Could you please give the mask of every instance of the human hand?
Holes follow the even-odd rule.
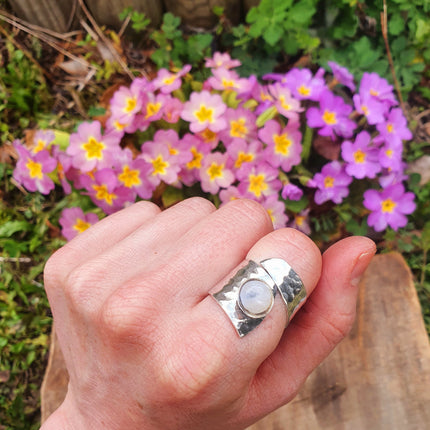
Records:
[[[104,219],[74,239],[52,256],[45,268],[45,285],[54,317],[56,329],[70,376],[69,388],[65,401],[43,426],[42,430],[59,429],[81,430],[152,429],[242,429],[292,399],[308,376],[348,332],[354,320],[358,280],[374,255],[376,245],[367,238],[355,237],[341,240],[326,251],[322,257],[317,247],[307,236],[293,229],[273,230],[269,215],[257,202],[238,199],[216,210],[208,200],[192,197],[162,212],[152,203],[141,202]],[[308,296],[286,328],[287,314],[282,300],[277,296],[273,308],[260,325],[245,337],[239,338],[227,316],[209,294],[219,291],[247,260],[259,261],[278,256],[287,261],[302,279]]]

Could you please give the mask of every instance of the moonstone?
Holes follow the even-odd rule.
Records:
[[[250,280],[243,284],[239,292],[239,298],[242,309],[245,313],[255,316],[263,316],[270,310],[273,303],[273,293],[270,287],[264,282],[257,280]]]

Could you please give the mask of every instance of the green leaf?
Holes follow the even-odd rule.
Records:
[[[391,15],[388,20],[388,31],[390,35],[396,36],[400,34],[404,31],[405,27],[405,21],[401,14],[400,13],[396,13],[396,14]]]
[[[270,26],[265,30],[263,34],[263,38],[269,45],[273,46],[277,44],[277,43],[280,39],[282,35],[282,29],[280,26],[276,25],[271,25],[273,26]]]
[[[26,221],[20,221],[14,220],[16,221],[9,221],[0,226],[0,237],[10,237],[15,233],[19,231],[30,231],[32,228],[31,224]]]

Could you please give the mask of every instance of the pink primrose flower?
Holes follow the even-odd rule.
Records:
[[[309,69],[300,69],[294,68],[287,73],[284,78],[286,87],[289,88],[295,98],[299,100],[310,100],[319,101],[322,93],[327,88],[324,80],[319,72],[314,77]]]
[[[69,241],[99,221],[98,216],[94,213],[89,213],[85,214],[81,208],[77,207],[71,208],[65,208],[62,212],[60,217],[59,222],[62,228],[62,235]]]
[[[329,136],[334,140],[336,135],[347,138],[351,137],[356,126],[355,122],[349,119],[348,116],[352,111],[352,107],[344,102],[342,98],[334,95],[331,91],[327,90],[320,95],[320,108],[313,107],[309,108],[306,114],[309,128],[319,128],[318,133],[323,136]]]
[[[216,194],[222,188],[227,188],[235,181],[235,177],[228,163],[228,155],[217,152],[215,153],[211,153],[205,156],[202,162],[202,166],[199,171],[201,186],[203,191],[213,194]]]
[[[309,235],[311,234],[311,230],[309,222],[309,213],[310,209],[305,209],[305,210],[300,212],[300,213],[294,215],[294,216],[288,225],[289,227],[294,228],[304,233],[305,234]]]
[[[269,196],[260,203],[267,211],[271,219],[274,229],[277,229],[285,227],[288,221],[288,217],[285,212],[285,204],[278,200],[278,194],[274,194]]]
[[[371,178],[375,178],[377,174],[381,171],[381,166],[378,159],[379,149],[371,146],[371,135],[366,131],[362,131],[357,135],[354,143],[348,141],[344,141],[341,146],[342,157],[346,163],[346,167],[345,169],[347,174],[361,180],[366,177]]]
[[[378,179],[379,183],[379,185],[383,188],[405,181],[408,179],[408,175],[405,174],[405,170],[407,166],[407,164],[403,162],[400,169],[398,171],[394,171],[389,169],[384,170]]]
[[[50,144],[55,140],[55,133],[51,130],[37,130],[34,135],[33,142],[34,146],[32,146],[31,151],[34,155],[35,154],[40,151],[45,149],[49,149]]]
[[[220,131],[220,138],[224,143],[226,147],[232,139],[240,138],[247,140],[251,140],[257,138],[256,116],[251,110],[239,107],[237,109],[227,108],[224,116],[227,122],[227,129]]]
[[[400,108],[395,108],[390,111],[387,117],[386,122],[375,125],[380,134],[381,138],[388,142],[397,143],[401,145],[403,140],[408,140],[412,139],[412,134],[407,125],[407,121]]]
[[[181,166],[171,153],[169,149],[169,137],[170,133],[166,135],[167,132],[163,130],[158,130],[154,136],[153,141],[148,141],[144,143],[140,157],[150,164],[150,169],[148,175],[148,179],[155,187],[162,181],[168,184],[174,184],[178,179],[178,174],[181,168]]]
[[[290,171],[294,165],[300,164],[302,147],[301,144],[301,134],[299,130],[299,123],[290,122],[282,130],[280,124],[274,120],[269,120],[258,132],[259,137],[267,146],[264,151],[264,159],[274,167],[280,167],[286,172]]]
[[[244,95],[249,95],[252,91],[256,82],[256,76],[251,76],[248,78],[242,78],[234,71],[222,68],[218,68],[213,70],[212,75],[207,81],[213,89],[223,91],[235,91],[239,96]]]
[[[328,65],[332,71],[335,79],[341,84],[345,86],[351,90],[353,92],[355,91],[356,87],[354,81],[354,76],[349,72],[347,68],[343,67],[336,63],[329,60]]]
[[[135,86],[129,88],[122,85],[114,94],[110,102],[110,109],[112,117],[121,124],[130,124],[141,110],[144,102],[144,94],[135,88],[137,87]]]
[[[140,129],[144,130],[148,127],[150,123],[158,120],[162,118],[164,111],[165,106],[170,98],[163,94],[154,95],[152,92],[149,92],[145,101],[143,105],[142,110],[141,124]]]
[[[308,186],[317,188],[314,198],[315,202],[319,205],[330,200],[339,205],[342,201],[349,193],[348,187],[352,181],[351,175],[346,174],[344,166],[339,161],[334,161],[324,165],[320,173],[315,174],[314,178],[308,182]]]
[[[221,205],[219,206],[222,206],[231,201],[239,199],[244,198],[244,197],[237,187],[232,185],[225,189],[220,190],[219,195],[221,201]]]
[[[181,114],[181,118],[190,123],[190,130],[195,133],[201,132],[206,129],[208,129],[215,133],[216,133],[226,128],[227,124],[223,116],[226,110],[226,106],[218,94],[211,94],[207,91],[203,91],[199,93],[193,92],[190,96],[190,100],[184,104],[184,108]]]
[[[117,175],[118,183],[122,186],[131,190],[143,199],[150,199],[155,188],[154,184],[148,180],[150,170],[151,166],[144,159],[138,158],[134,159],[131,150],[127,148],[125,148],[115,162],[115,171]]]
[[[96,168],[100,169],[111,166],[116,155],[120,150],[118,135],[111,133],[103,135],[101,129],[101,124],[97,121],[80,123],[76,133],[70,134],[70,143],[66,151],[67,154],[72,157],[72,166],[84,172],[90,171]]]
[[[84,178],[85,186],[92,201],[107,214],[111,214],[125,207],[127,203],[129,204],[135,201],[135,192],[131,189],[121,185],[118,180],[117,174],[110,168],[105,168],[95,172],[92,178],[88,176]]]
[[[256,163],[261,159],[263,146],[259,140],[254,140],[248,143],[243,139],[234,139],[227,147],[227,153],[229,157],[233,162],[233,168],[237,170],[241,168],[244,163]]]
[[[372,125],[384,122],[385,120],[385,116],[388,112],[388,108],[387,105],[379,101],[375,97],[367,96],[366,98],[362,98],[358,93],[353,96],[353,100],[356,111],[366,117],[368,123]]]
[[[191,65],[186,65],[176,73],[171,72],[166,69],[160,69],[157,74],[157,76],[152,82],[153,87],[156,91],[158,88],[162,94],[168,94],[180,88],[182,84],[182,77],[188,73],[191,69]]]
[[[272,194],[276,193],[282,188],[282,184],[278,177],[278,169],[273,167],[265,161],[262,161],[257,164],[253,164],[249,163],[245,164],[238,170],[236,175],[240,182],[238,186],[239,190],[245,197],[260,201]]]
[[[180,100],[175,97],[166,97],[164,109],[162,118],[167,122],[173,124],[177,123],[179,121],[181,112],[183,108],[183,104]]]
[[[52,180],[47,174],[53,172],[57,165],[57,161],[50,156],[49,151],[45,149],[39,151],[35,154],[31,153],[26,147],[21,144],[19,140],[14,140],[13,145],[19,156],[17,163],[13,172],[13,177],[17,182],[25,187],[28,191],[33,192],[38,191],[43,194],[47,194],[55,188],[54,182]]]
[[[403,145],[398,143],[397,141],[392,141],[390,142],[386,142],[379,148],[378,159],[381,166],[394,172],[398,172],[403,169],[402,152],[403,154]]]
[[[181,169],[178,175],[181,182],[187,186],[191,186],[199,180],[200,174],[199,172],[202,166],[202,163],[205,156],[210,153],[211,148],[207,145],[203,143],[201,139],[191,134],[186,134],[181,140],[179,145],[182,151],[188,150],[191,158],[186,163],[181,165]]]
[[[57,172],[58,178],[63,189],[66,194],[70,194],[72,190],[71,186],[66,176],[68,172],[72,167],[72,159],[63,151],[61,151],[58,145],[54,145],[52,149],[52,153],[53,157],[57,160]]]
[[[231,59],[230,54],[226,53],[215,52],[212,58],[206,58],[205,65],[205,67],[210,68],[223,68],[228,69],[238,67],[242,64],[241,63],[240,61],[235,59]]]
[[[371,211],[367,221],[369,226],[373,227],[377,231],[382,231],[389,226],[395,230],[407,225],[407,219],[406,215],[413,213],[416,207],[414,200],[414,194],[410,192],[405,192],[403,184],[399,183],[389,186],[381,191],[373,190],[365,190],[363,203],[365,207]]]
[[[197,133],[195,133],[195,136],[201,140],[204,144],[212,150],[214,150],[218,145],[220,141],[220,138],[219,133],[214,132],[208,128],[207,128],[202,131]]]
[[[291,92],[288,88],[277,83],[269,86],[269,90],[270,94],[274,97],[275,101],[275,105],[279,113],[290,120],[290,121],[297,122],[299,121],[299,113],[303,111],[303,108],[301,108],[300,101],[292,97]]]

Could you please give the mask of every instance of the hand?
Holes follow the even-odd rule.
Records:
[[[348,332],[354,320],[358,280],[375,253],[375,243],[363,237],[352,237],[338,242],[321,255],[314,243],[305,235],[293,229],[274,230],[266,210],[252,200],[235,200],[217,210],[209,201],[192,197],[162,212],[151,202],[141,202],[106,218],[70,242],[51,257],[45,269],[45,284],[54,317],[57,333],[70,376],[69,388],[65,401],[43,426],[43,430],[56,429],[120,430],[127,429],[242,429],[292,399],[308,376]],[[260,325],[245,337],[239,338],[228,317],[209,294],[217,291],[250,259],[258,262],[273,257],[284,258],[300,276],[309,296],[286,328],[286,309],[278,294],[272,310]]]

